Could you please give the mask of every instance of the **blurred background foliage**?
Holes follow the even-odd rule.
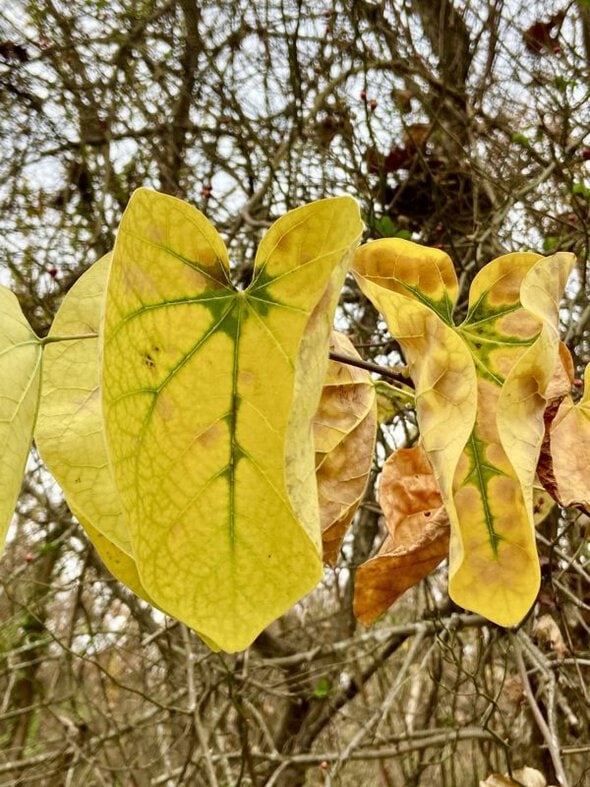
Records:
[[[246,280],[261,233],[282,212],[309,200],[348,193],[361,203],[367,238],[399,236],[444,249],[455,261],[462,294],[456,316],[464,314],[469,283],[483,264],[508,250],[573,251],[579,258],[562,311],[562,334],[574,356],[578,377],[589,359],[590,305],[587,273],[590,215],[590,4],[587,0],[386,0],[346,3],[304,0],[18,0],[0,5],[0,281],[14,289],[37,333],[44,335],[64,294],[85,269],[111,248],[122,211],[136,186],[148,186],[186,199],[208,215],[228,242],[238,277]],[[507,632],[456,608],[446,596],[444,566],[400,599],[371,630],[357,625],[351,610],[355,567],[377,550],[384,536],[375,490],[383,460],[392,450],[415,440],[414,412],[392,412],[379,434],[373,479],[336,567],[312,595],[260,635],[250,650],[236,656],[212,655],[193,633],[147,606],[109,576],[33,453],[0,573],[0,785],[368,785],[476,785],[493,772],[507,773],[525,765],[541,770],[548,784],[590,784],[588,517],[578,511],[554,509],[537,532],[544,577],[537,605],[517,632]],[[350,279],[343,293],[338,320],[367,360],[393,365],[402,362],[397,344]]]

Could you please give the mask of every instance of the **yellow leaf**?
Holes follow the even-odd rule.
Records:
[[[42,352],[41,346],[21,310],[16,296],[5,287],[0,286],[0,378],[2,388],[0,392],[0,442],[2,449],[0,460],[0,546],[3,545],[20,490],[26,463],[30,448],[33,428],[38,406]]]
[[[110,262],[110,253],[90,267],[70,289],[55,317],[49,337],[89,336],[72,340],[49,343],[45,348],[40,405],[35,432],[35,441],[41,457],[64,491],[68,504],[81,522],[91,522],[93,528],[130,556],[131,546],[117,493],[108,463],[104,434],[98,375],[98,333]]]
[[[356,202],[346,197],[321,201],[288,213],[268,229],[256,256],[253,280],[245,291],[237,291],[230,283],[227,253],[221,238],[201,213],[176,199],[141,189],[133,196],[121,222],[110,275],[104,322],[103,400],[108,449],[142,585],[159,606],[232,652],[247,647],[262,628],[315,586],[322,573],[320,530],[311,426],[326,373],[332,317],[352,250],[362,229]]]
[[[558,253],[541,260],[530,269],[523,281],[521,288],[521,300],[524,310],[536,318],[540,329],[536,340],[511,369],[501,393],[498,417],[498,427],[503,444],[510,447],[511,460],[523,486],[531,498],[537,461],[544,432],[543,415],[546,403],[546,395],[552,381],[555,368],[561,358],[558,327],[560,300],[575,258],[571,253]]]
[[[365,491],[372,467],[377,425],[377,416],[375,390],[369,372],[344,363],[330,360],[319,407],[314,419],[314,441],[316,452],[316,472],[323,544],[324,560],[331,565],[336,563],[344,535],[358,507]],[[346,335],[333,331],[330,350],[359,359],[359,355]]]
[[[354,609],[356,618],[365,625],[369,625],[389,608],[403,593],[430,573],[448,555],[449,537],[449,521],[428,458],[421,445],[408,449],[400,449],[389,457],[383,468],[379,486],[379,497],[389,534],[377,555],[360,565],[355,576]]]
[[[452,302],[453,288],[447,296],[431,296],[433,280],[442,279],[438,258],[427,259],[429,251],[417,246],[414,270],[407,262],[403,271],[412,271],[412,281],[427,281],[429,289],[425,297],[396,279],[388,279],[387,271],[398,271],[396,240],[384,240],[360,249],[354,262],[360,286],[386,317],[390,330],[404,348],[415,383],[418,419],[424,445],[434,469],[451,524],[449,593],[459,604],[505,626],[517,624],[532,605],[539,587],[539,565],[534,541],[533,488],[535,470],[543,434],[544,394],[551,378],[558,354],[557,313],[559,300],[573,257],[562,253],[546,259],[530,253],[504,255],[483,268],[472,283],[467,318],[457,329],[450,323],[445,304]],[[421,267],[430,265],[432,275],[420,275]],[[401,251],[405,259],[411,256],[406,243]]]

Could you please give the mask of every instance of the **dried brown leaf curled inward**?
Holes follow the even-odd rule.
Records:
[[[361,501],[367,485],[372,465],[377,425],[377,408],[374,386],[370,374],[365,370],[335,361],[330,361],[319,407],[314,420],[314,436],[316,452],[316,474],[324,555],[324,561],[332,565],[336,563],[344,536]],[[361,358],[348,338],[342,334],[333,331],[330,350],[359,359]]]
[[[378,554],[360,566],[356,573],[354,606],[355,615],[362,624],[369,625],[388,609],[399,596],[426,576],[448,555],[449,539],[449,523],[428,458],[420,445],[409,449],[400,449],[387,460],[383,470],[380,486],[380,499],[389,533]]]

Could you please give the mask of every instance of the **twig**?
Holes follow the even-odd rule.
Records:
[[[410,387],[414,387],[413,381],[407,376],[402,373],[396,372],[389,368],[375,363],[356,358],[337,352],[329,352],[329,359],[342,363],[370,371]]]
[[[471,740],[491,741],[495,739],[491,732],[477,727],[468,727],[442,731],[414,739],[410,738],[395,745],[381,748],[359,749],[349,755],[351,760],[362,761],[384,760],[402,756],[412,752],[430,748],[444,746],[462,741]],[[279,768],[274,773],[270,780],[266,782],[265,787],[273,787],[281,782],[276,779],[290,765],[310,766],[325,762],[337,762],[341,756],[340,752],[328,751],[288,755],[270,752],[262,752],[253,750],[250,755],[255,759],[279,764]],[[239,750],[226,753],[227,758],[231,760],[239,760],[244,754]],[[165,777],[160,777],[152,782],[154,787],[165,783]],[[181,772],[179,768],[166,776],[174,776]],[[222,755],[212,755],[212,759],[216,761],[220,759]]]
[[[181,625],[181,634],[185,648],[186,656],[187,691],[188,709],[191,713],[194,727],[204,759],[205,769],[208,781],[211,787],[219,787],[206,736],[201,722],[194,678],[194,654],[191,643],[189,631],[185,625]]]
[[[391,706],[405,682],[407,674],[414,659],[426,636],[426,631],[420,630],[408,652],[401,667],[397,673],[392,686],[378,709],[371,716],[343,750],[330,772],[330,778],[335,777],[343,762],[348,759],[364,738],[373,728],[377,728],[389,711]]]
[[[563,787],[569,787],[569,782],[565,773],[561,759],[559,742],[556,733],[547,723],[534,697],[525,665],[522,651],[521,632],[516,633],[510,632],[510,637],[514,650],[515,659],[526,698],[536,723],[547,745],[553,764],[558,782]]]

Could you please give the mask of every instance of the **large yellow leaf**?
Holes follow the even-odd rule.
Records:
[[[245,648],[260,630],[314,586],[322,574],[320,531],[311,427],[326,373],[332,316],[352,250],[362,229],[356,202],[347,197],[313,203],[283,216],[269,229],[258,250],[252,283],[242,292],[230,284],[227,253],[221,238],[201,213],[176,199],[141,189],[133,196],[121,222],[110,273],[104,324],[103,400],[108,449],[142,585],[159,606],[231,651]]]
[[[377,410],[375,388],[369,372],[351,365],[330,360],[318,410],[314,418],[314,442],[316,453],[316,468],[324,560],[331,565],[336,563],[345,533],[363,497],[372,468],[377,426]],[[360,356],[349,339],[341,333],[333,331],[330,347],[332,351],[360,360]]]
[[[31,443],[32,433],[38,405],[42,352],[42,348],[21,310],[15,295],[4,287],[0,285],[0,444],[2,448],[0,459],[0,547],[4,544],[7,532],[18,496]]]
[[[514,466],[515,439],[505,442],[500,439],[499,424],[502,414],[499,401],[506,378],[526,351],[535,343],[540,329],[539,321],[520,306],[520,289],[526,275],[541,256],[530,253],[504,255],[485,266],[475,278],[470,291],[468,314],[459,331],[472,352],[478,379],[478,406],[476,422],[455,473],[453,501],[446,504],[454,507],[459,524],[451,537],[450,556],[449,593],[458,604],[482,613],[501,625],[511,625],[520,621],[532,604],[538,592],[540,573],[535,543],[531,495],[536,459],[531,462],[532,475],[527,486],[523,486]],[[527,428],[530,411],[526,406],[535,404],[529,399],[522,414],[522,428]],[[532,442],[531,449],[537,451],[541,444]]]
[[[413,250],[390,239],[363,246],[356,255],[355,267],[360,286],[384,314],[391,331],[404,347],[416,386],[417,412],[423,443],[432,463],[451,524],[449,592],[456,602],[502,625],[518,624],[533,602],[539,587],[539,568],[535,545],[532,495],[535,470],[543,433],[544,392],[552,375],[558,352],[557,313],[559,298],[572,262],[572,255],[558,254],[546,259],[529,253],[504,255],[482,269],[471,286],[468,316],[459,328],[452,326],[446,304],[453,301],[455,288],[449,273],[442,277],[440,255],[416,246],[414,268],[407,261]],[[412,287],[392,276],[401,270],[411,276]],[[426,282],[429,291],[420,298],[415,282]],[[432,283],[450,284],[446,299]],[[401,269],[397,262],[398,254],[406,261]],[[420,274],[423,267],[430,268],[430,274]]]
[[[108,462],[103,429],[102,411],[98,375],[98,334],[110,262],[110,253],[90,267],[70,289],[55,317],[49,335],[53,338],[81,337],[49,343],[45,349],[40,406],[35,432],[35,441],[41,457],[62,488],[69,506],[82,523],[90,522],[92,527],[126,554],[131,555],[131,544]]]

